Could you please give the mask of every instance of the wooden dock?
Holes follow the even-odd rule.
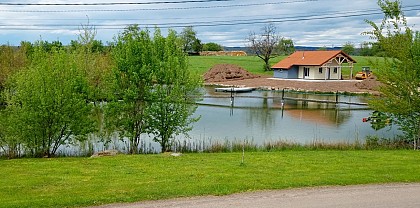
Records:
[[[323,103],[334,104],[344,104],[351,105],[368,106],[368,103],[359,102],[341,101],[339,99],[339,92],[335,93],[335,100],[321,100],[306,98],[302,98],[286,97],[285,94],[285,90],[283,89],[281,97],[264,96],[260,96],[246,95],[236,96],[232,93],[228,96],[202,96],[205,98],[231,98],[232,101],[235,98],[250,98],[269,99],[273,99],[290,100],[294,101],[311,102]]]
[[[356,105],[367,106],[368,104],[369,103],[354,102],[350,102],[334,100],[320,100],[312,99],[302,98],[298,98],[284,97],[281,99],[286,100],[300,101],[309,102],[327,103],[334,104],[341,104]]]

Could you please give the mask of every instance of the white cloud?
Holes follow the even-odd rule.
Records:
[[[369,19],[379,23],[383,15],[378,14],[362,15],[380,11],[375,1],[354,0],[350,3],[346,0],[288,1],[292,3],[280,3],[283,1],[265,0],[240,0],[229,2],[195,3],[183,4],[129,5],[97,6],[0,6],[0,45],[5,43],[18,44],[22,40],[36,41],[41,35],[44,40],[59,40],[66,44],[73,39],[77,39],[77,28],[82,24],[87,24],[87,16],[92,25],[97,25],[97,38],[105,42],[111,41],[114,36],[127,24],[132,24],[136,23],[142,26],[154,27],[156,25],[162,28],[163,33],[170,27],[182,25],[192,25],[197,32],[197,36],[204,42],[216,42],[225,46],[244,46],[246,43],[245,39],[251,31],[258,33],[268,20],[274,21],[280,35],[293,39],[296,45],[318,46],[331,45],[339,46],[348,42],[358,44],[369,39],[360,33],[371,29],[363,20]],[[409,25],[413,25],[414,30],[420,30],[420,6],[416,7],[410,7],[410,11],[405,12]],[[119,2],[115,0],[91,1],[83,0],[74,1],[58,0],[23,0],[18,3],[80,3]],[[24,10],[56,10],[60,11],[79,10],[90,10],[92,11],[66,12],[21,12]],[[417,0],[404,0],[403,7],[417,5]],[[303,18],[320,18],[315,20],[289,21]],[[117,29],[103,29],[104,26],[111,27]],[[183,28],[175,27],[178,32]],[[191,8],[189,9],[173,9],[175,8]],[[114,11],[101,11],[103,10],[116,10]],[[14,30],[10,29],[19,26]],[[27,30],[33,28],[37,30]]]

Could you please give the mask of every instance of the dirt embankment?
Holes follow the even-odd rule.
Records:
[[[252,87],[264,89],[277,90],[288,89],[302,91],[329,92],[340,92],[363,93],[378,94],[377,90],[380,85],[379,80],[378,82],[374,76],[362,81],[360,80],[299,80],[277,79],[267,76],[257,76],[252,74],[238,66],[230,64],[218,64],[211,68],[204,76],[205,83],[208,85],[236,86],[241,87]]]

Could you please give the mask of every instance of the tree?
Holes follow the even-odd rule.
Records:
[[[327,51],[327,47],[325,45],[323,46],[318,48],[317,51]]]
[[[342,48],[342,51],[349,55],[354,55],[355,49],[355,47],[353,43],[349,42],[348,42],[344,44]]]
[[[142,30],[136,25],[132,25],[127,27],[124,31],[117,36],[113,46],[112,55],[115,65],[113,69],[115,77],[115,97],[107,105],[105,110],[107,119],[107,126],[112,130],[116,130],[122,138],[124,137],[128,138],[129,144],[129,153],[134,154],[139,153],[139,147],[141,135],[146,132],[146,110],[150,97],[150,93],[154,82],[153,78],[153,69],[157,66],[154,59],[153,43],[148,30]]]
[[[4,90],[6,83],[11,76],[16,73],[20,70],[24,68],[28,65],[29,61],[27,57],[27,48],[22,45],[16,50],[17,49],[12,46],[6,45],[1,45],[0,48],[0,105],[3,105],[5,101],[2,92]]]
[[[201,51],[202,47],[201,42],[196,36],[198,34],[194,30],[192,26],[189,26],[184,28],[180,35],[182,42],[183,51],[186,53],[188,52],[192,52],[196,53],[200,51]]]
[[[278,45],[279,49],[279,53],[282,55],[289,55],[295,52],[295,49],[294,44],[292,39],[281,38]]]
[[[170,30],[166,38],[162,37],[158,29],[154,35],[154,46],[156,51],[159,51],[158,56],[153,60],[157,60],[159,67],[154,70],[156,83],[153,87],[152,93],[152,101],[148,107],[147,119],[148,127],[148,132],[154,136],[154,141],[160,144],[163,152],[169,151],[171,147],[174,136],[181,134],[185,134],[193,128],[189,125],[199,119],[190,117],[195,111],[196,107],[195,103],[199,96],[199,88],[201,85],[201,77],[197,74],[193,74],[188,68],[187,58],[183,52],[180,42],[173,30]]]
[[[210,43],[205,43],[203,46],[203,51],[223,51],[223,47],[222,46],[218,44],[213,42],[208,42]]]
[[[368,42],[364,42],[360,44],[360,55],[363,56],[372,56],[372,51],[370,47],[370,44]]]
[[[89,89],[88,100],[96,104],[106,99],[110,90],[110,86],[113,79],[111,58],[110,58],[108,53],[105,53],[104,47],[101,41],[95,39],[97,34],[96,30],[93,26],[87,25],[82,25],[78,35],[78,40],[72,40],[70,46],[73,53],[78,56],[78,67],[83,69],[85,75],[88,81],[89,85]]]
[[[92,131],[92,123],[90,118],[91,106],[86,100],[87,83],[76,63],[78,61],[72,54],[68,53],[62,49],[55,47],[49,48],[50,52],[45,51],[44,45],[38,44],[34,49],[33,59],[31,65],[25,70],[21,71],[15,75],[8,97],[6,111],[10,117],[8,118],[9,128],[13,129],[11,137],[18,138],[22,143],[30,155],[37,157],[50,157],[55,155],[60,146],[72,141],[73,140],[84,140],[83,136]]]
[[[108,119],[121,135],[128,138],[130,145],[129,151],[134,154],[139,152],[139,145],[142,134],[147,133],[154,135],[154,140],[162,145],[162,152],[170,148],[169,141],[173,136],[188,131],[190,122],[195,121],[188,118],[194,111],[194,107],[190,105],[196,97],[192,96],[199,85],[199,77],[193,76],[187,69],[187,60],[180,40],[171,29],[167,38],[162,37],[158,28],[152,39],[148,30],[140,30],[137,25],[127,27],[124,32],[119,35],[113,47],[113,57],[115,61],[116,89],[116,95],[115,100],[107,105],[107,114],[114,119]]]
[[[420,138],[420,65],[420,33],[411,30],[401,9],[401,1],[379,0],[378,3],[384,13],[384,17],[380,25],[376,25],[373,21],[365,21],[372,26],[373,30],[365,33],[374,39],[383,51],[386,58],[383,64],[375,63],[376,74],[383,85],[380,87],[381,97],[371,102],[372,107],[376,110],[387,113],[399,124],[407,139],[415,141]]]
[[[267,71],[271,70],[271,66],[268,61],[272,58],[277,57],[279,54],[278,47],[277,47],[279,43],[280,37],[277,33],[274,24],[270,24],[265,26],[262,29],[262,33],[258,35],[254,33],[256,32],[251,32],[249,36],[248,37],[249,46],[252,51],[261,59],[264,61],[264,70]]]

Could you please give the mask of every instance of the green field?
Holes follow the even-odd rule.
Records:
[[[260,190],[318,186],[400,182],[420,182],[420,167],[419,163],[420,155],[417,151],[399,150],[387,151],[292,151],[270,152],[245,152],[245,163],[241,164],[241,153],[207,153],[185,154],[179,157],[172,157],[167,154],[151,155],[121,155],[114,157],[92,158],[65,158],[0,160],[1,173],[0,192],[0,207],[77,207],[122,202],[130,202],[191,196],[212,195],[221,195],[234,193]]]
[[[212,67],[217,64],[234,64],[240,66],[250,72],[255,74],[266,75],[273,75],[273,71],[264,72],[263,67],[264,63],[261,59],[256,56],[240,56],[236,57],[232,56],[190,56],[189,59],[190,65],[190,69],[194,70],[200,74],[204,74],[206,72]],[[355,56],[351,56],[358,62],[354,64],[354,69],[353,74],[354,74],[361,70],[363,66],[370,66],[370,61],[382,60],[382,58],[373,57]],[[272,65],[285,58],[285,56],[280,56],[270,60],[270,64]],[[350,68],[343,68],[343,76],[349,76],[350,72]]]

